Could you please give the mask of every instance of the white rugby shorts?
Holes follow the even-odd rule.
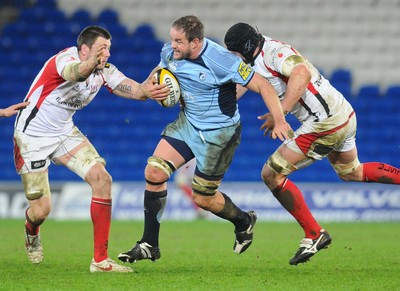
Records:
[[[75,127],[67,134],[54,137],[43,137],[31,136],[17,130],[14,133],[14,163],[18,174],[22,174],[45,171],[49,166],[51,161],[55,164],[59,164],[56,159],[66,154],[79,145],[88,139],[81,133],[77,127]]]

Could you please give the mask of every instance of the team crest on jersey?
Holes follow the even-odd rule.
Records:
[[[200,81],[204,81],[206,78],[206,73],[202,72],[200,72],[198,77]]]
[[[252,68],[248,65],[243,62],[241,62],[239,66],[238,71],[239,75],[241,76],[244,81],[246,81],[250,75],[252,71]]]

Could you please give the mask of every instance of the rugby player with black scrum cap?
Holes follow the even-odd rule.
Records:
[[[302,125],[295,131],[294,138],[286,140],[280,146],[268,159],[264,165],[261,173],[263,181],[283,207],[295,218],[304,231],[305,238],[301,242],[298,250],[289,262],[292,266],[306,262],[318,251],[329,246],[332,240],[330,234],[316,221],[305,202],[301,191],[287,176],[293,172],[302,169],[323,158],[327,158],[338,176],[345,181],[370,182],[393,184],[400,184],[400,169],[381,162],[360,163],[355,142],[357,125],[354,109],[341,93],[329,83],[315,67],[293,47],[289,45],[261,34],[254,28],[246,23],[238,23],[229,28],[225,36],[224,42],[228,50],[239,56],[272,84],[280,98],[284,114],[292,113]],[[266,135],[274,125],[273,117],[268,113],[258,118],[265,121],[261,127]],[[245,93],[246,88],[238,86],[238,98]]]

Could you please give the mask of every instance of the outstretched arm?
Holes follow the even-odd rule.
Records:
[[[311,73],[308,62],[302,57],[298,55],[291,55],[284,61],[282,69],[282,74],[288,78],[287,88],[283,99],[281,102],[283,111],[285,115],[290,112],[295,105],[300,99],[304,93],[311,79]],[[263,115],[258,117],[261,120],[266,120],[263,124],[260,129],[264,131],[264,135],[267,135],[270,131],[272,134],[272,130],[274,127],[274,118],[269,112]]]
[[[17,114],[18,110],[24,108],[29,105],[30,102],[20,102],[22,103],[15,104],[8,107],[4,109],[0,109],[0,116],[3,117],[9,117],[15,114]]]
[[[280,140],[289,139],[293,137],[293,131],[288,123],[286,122],[283,110],[278,96],[273,86],[264,78],[259,74],[255,73],[247,88],[257,93],[261,94],[262,97],[274,120],[274,126],[272,130],[271,137],[274,139],[278,137]]]
[[[141,100],[145,100],[149,98],[158,101],[165,99],[168,95],[170,91],[166,84],[158,85],[154,74],[157,68],[155,68],[150,74],[146,80],[141,84],[129,78],[127,78],[120,83],[113,91],[113,93],[121,97],[132,99]]]

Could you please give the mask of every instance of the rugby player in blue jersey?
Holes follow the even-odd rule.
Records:
[[[165,44],[161,52],[161,60],[158,67],[166,67],[174,73],[180,83],[182,95],[182,108],[176,120],[165,127],[159,142],[145,169],[146,188],[144,194],[144,231],[142,237],[129,251],[121,253],[118,257],[123,262],[132,262],[144,259],[156,260],[160,258],[159,240],[160,220],[166,204],[167,192],[167,182],[174,171],[195,157],[196,167],[192,183],[193,199],[197,205],[223,219],[229,220],[234,224],[235,240],[233,250],[238,254],[244,252],[253,241],[253,230],[257,217],[254,211],[244,212],[235,205],[227,195],[218,190],[223,177],[230,165],[235,151],[241,140],[241,125],[236,96],[236,83],[260,94],[275,121],[271,137],[283,140],[289,139],[294,133],[285,119],[279,99],[274,89],[269,83],[238,57],[234,55],[218,44],[204,37],[204,26],[196,16],[190,15],[179,18],[174,22],[170,30],[171,41]]]

